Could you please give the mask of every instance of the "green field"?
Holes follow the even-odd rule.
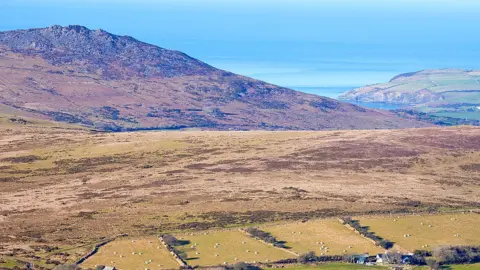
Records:
[[[476,111],[478,112],[441,112],[433,113],[433,115],[447,117],[459,118],[464,119],[480,120],[480,111]]]
[[[299,253],[305,253],[313,250],[318,255],[335,255],[363,253],[376,254],[385,251],[381,248],[376,246],[371,242],[352,231],[348,229],[337,220],[317,220],[313,221],[292,223],[270,226],[262,226],[262,230],[269,232],[279,240],[286,241],[286,245],[292,249],[292,251]],[[329,248],[326,251],[325,247]]]
[[[190,244],[178,248],[188,254],[187,263],[192,266],[196,265],[205,266],[213,266],[227,263],[232,264],[239,262],[265,262],[296,257],[294,255],[261,242],[250,237],[237,230],[229,230],[225,231],[213,231],[198,233],[177,234],[176,236],[178,239],[190,241]]]
[[[340,263],[328,263],[330,264],[307,265],[300,265],[288,267],[285,267],[285,269],[292,270],[312,270],[317,269],[324,270],[322,269],[329,270],[353,270],[374,269],[388,269],[387,267],[379,266],[370,266],[354,264]]]
[[[437,108],[443,105],[449,105],[450,109],[460,107],[466,104],[471,105],[473,109],[475,106],[480,105],[480,76],[478,71],[472,71],[456,69],[440,69],[438,70],[425,70],[397,76],[388,82],[365,86],[350,91],[340,96],[339,99],[369,102],[388,102],[405,104],[409,106],[413,104],[426,106],[438,112]],[[479,118],[469,118],[473,120]]]
[[[437,246],[448,245],[480,245],[480,214],[449,214],[445,215],[401,216],[361,218],[359,219],[362,226],[367,226],[378,235],[384,238],[394,242],[400,247],[407,250],[412,251],[416,249],[431,249]],[[407,237],[404,235],[412,235]]]
[[[442,266],[441,269],[450,270],[480,270],[480,264],[466,264],[464,265],[450,265]],[[426,266],[422,266],[424,267],[418,267],[412,268],[415,270],[429,270],[430,268]]]
[[[117,240],[106,245],[100,248],[99,252],[84,262],[81,266],[83,268],[95,268],[96,265],[101,265],[114,266],[118,269],[122,270],[151,269],[178,269],[180,265],[174,260],[172,255],[163,247],[157,237],[147,237],[149,238],[133,239],[129,239]]]

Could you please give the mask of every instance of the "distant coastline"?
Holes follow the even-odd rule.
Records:
[[[360,87],[358,86],[348,86],[326,87],[320,87],[322,86],[314,87],[313,86],[307,87],[299,87],[291,86],[292,89],[303,92],[327,97],[331,98],[336,99],[342,94],[348,91]],[[394,110],[408,107],[406,105],[381,102],[359,102],[355,101],[341,100],[341,101],[354,104],[368,108],[390,110]]]

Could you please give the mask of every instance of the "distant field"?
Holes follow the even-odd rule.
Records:
[[[151,269],[178,269],[179,265],[173,258],[171,254],[162,246],[158,238],[154,237],[150,237],[148,238],[142,238],[117,240],[106,245],[100,248],[99,252],[84,262],[80,267],[87,268],[95,268],[96,265],[101,265],[114,266],[118,269],[122,270]]]
[[[450,117],[457,118],[462,118],[469,119],[480,120],[480,111],[476,111],[478,112],[443,112],[433,113],[433,115]]]
[[[467,264],[463,265],[449,265],[443,266],[439,269],[452,270],[479,270],[480,268],[480,264]],[[430,268],[426,266],[417,267],[414,267],[413,270],[429,270]]]
[[[265,244],[246,235],[237,230],[228,231],[211,231],[207,233],[196,233],[192,235],[189,233],[175,235],[179,238],[190,241],[190,244],[184,246],[178,249],[186,252],[188,256],[187,263],[192,266],[198,265],[203,266],[210,266],[224,264],[224,262],[231,264],[238,262],[259,262],[276,261],[281,259],[292,258],[296,256],[284,251]],[[214,246],[218,243],[217,247]]]
[[[376,217],[360,219],[361,225],[370,227],[370,231],[372,231],[386,239],[393,241],[401,247],[410,251],[417,249],[431,249],[437,246],[448,245],[480,245],[480,214],[450,214],[448,215],[433,215]],[[406,234],[412,235],[405,238]]]
[[[448,105],[452,108],[462,106],[466,104],[473,108],[480,104],[480,77],[476,71],[471,71],[451,69],[445,69],[441,70],[426,70],[397,76],[388,82],[365,86],[355,89],[343,94],[338,98],[352,101],[373,102],[383,102],[408,105],[414,104],[427,106],[433,109],[442,105]]]
[[[286,245],[292,249],[292,251],[299,253],[305,253],[313,250],[318,255],[331,255],[354,254],[363,253],[376,254],[384,251],[383,249],[376,246],[364,238],[350,230],[336,220],[318,220],[316,221],[309,221],[301,224],[301,222],[262,227],[262,230],[269,232],[279,240],[286,241]],[[328,251],[324,250],[328,246]],[[322,245],[325,248],[321,249]]]

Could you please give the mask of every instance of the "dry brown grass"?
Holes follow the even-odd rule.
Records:
[[[480,129],[467,127],[405,130],[298,132],[174,132],[96,133],[62,127],[42,127],[36,124],[16,124],[4,121],[0,128],[0,243],[8,243],[9,247],[0,252],[9,252],[10,247],[41,242],[50,245],[80,245],[122,233],[142,235],[181,229],[202,229],[289,219],[299,219],[410,210],[415,211],[434,210],[442,207],[470,208],[479,206],[480,190],[480,174],[477,168],[480,161]]]

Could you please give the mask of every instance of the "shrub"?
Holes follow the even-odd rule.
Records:
[[[273,236],[269,233],[261,230],[257,228],[249,227],[251,228],[247,228],[245,231],[253,237],[263,240],[265,242],[270,243],[277,247],[285,248],[286,247],[284,242],[278,240]]]
[[[426,263],[431,270],[436,270],[440,269],[441,265],[435,260],[427,260]]]
[[[434,250],[433,254],[437,259],[440,263],[450,264],[454,264],[473,263],[480,262],[480,247],[476,246],[448,246],[444,247],[439,247]]]
[[[315,253],[316,252],[311,251],[310,252],[303,254],[301,254],[298,258],[298,262],[301,263],[305,264],[306,263],[315,262],[319,259],[318,258]]]
[[[374,233],[369,231],[369,227],[365,227],[360,225],[359,221],[355,220],[354,220],[350,217],[344,217],[343,219],[344,223],[349,225],[359,232],[362,235],[373,240],[380,246],[385,249],[389,249],[393,247],[394,243],[394,242],[382,238],[382,237],[378,236]]]
[[[256,266],[248,264],[244,262],[239,262],[235,264],[234,264],[232,268],[234,270],[259,270],[260,268]]]

